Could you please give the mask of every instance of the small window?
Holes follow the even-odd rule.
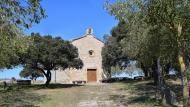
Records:
[[[89,53],[90,56],[94,56],[94,51],[92,50],[90,50]]]

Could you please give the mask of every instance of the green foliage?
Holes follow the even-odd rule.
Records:
[[[23,35],[17,27],[11,25],[9,26],[3,27],[0,31],[0,36],[1,34],[0,39],[0,69],[7,68],[11,68],[19,64],[20,64],[19,58],[20,60],[19,54],[21,54],[25,52],[29,46],[30,42],[31,44],[31,39],[28,37],[23,36]]]
[[[51,80],[51,70],[56,70],[59,68],[63,69],[63,70],[67,68],[74,68],[78,69],[82,68],[83,64],[81,60],[78,57],[78,52],[77,48],[72,45],[69,41],[65,41],[58,37],[53,38],[51,35],[44,36],[40,36],[40,34],[38,33],[32,33],[31,36],[32,41],[33,39],[33,43],[28,49],[26,54],[22,55],[23,60],[22,58],[24,64],[31,69],[39,71],[45,76],[47,80],[46,85],[48,85]]]
[[[119,74],[123,72],[123,69],[118,65],[114,65],[116,66],[112,66],[111,68],[111,72],[114,76],[114,74]]]
[[[140,0],[119,0],[113,3],[109,2],[106,3],[106,9],[119,20],[124,20],[129,27],[125,30],[128,30],[127,36],[120,41],[122,47],[122,51],[124,55],[133,58],[137,59],[142,62],[145,66],[149,66],[153,64],[152,62],[159,57],[161,58],[161,62],[163,66],[169,63],[173,63],[173,65],[178,65],[175,63],[178,63],[176,58],[181,50],[186,60],[189,59],[189,46],[186,44],[189,44],[189,36],[187,36],[189,31],[189,7],[190,1],[182,0],[154,0],[148,0],[144,1]],[[182,34],[178,38],[178,28],[179,22],[182,26]]]
[[[102,50],[102,58],[103,56],[102,64],[104,68],[104,70],[110,73],[111,71],[111,67],[123,64],[121,63],[125,56],[122,55],[122,51],[121,44],[118,42],[126,36],[127,32],[126,28],[129,27],[124,23],[126,22],[120,22],[117,27],[113,28],[111,32],[111,36],[106,36],[105,39],[105,44]],[[128,59],[126,58],[125,58],[126,60]]]
[[[31,42],[30,38],[24,36],[22,29],[26,28],[30,28],[34,23],[39,23],[41,19],[46,17],[45,12],[41,5],[40,4],[41,0],[0,0],[0,69],[7,68],[11,68],[19,64],[20,64],[19,56],[24,53],[27,49]]]
[[[189,29],[190,19],[189,21],[190,15],[190,0],[118,0],[114,3],[107,2],[106,6],[111,15],[114,15],[117,19],[126,21],[129,26],[128,29],[128,37],[123,39],[122,44],[125,53],[131,57],[135,57],[142,62],[145,66],[149,65],[156,66],[159,73],[161,70],[160,64],[165,69],[169,62],[174,65],[178,65],[182,74],[182,78],[181,81],[184,82],[183,89],[183,97],[184,107],[188,106],[189,99],[188,86],[188,82],[185,75],[188,70],[186,70],[189,64],[190,50],[190,42]],[[151,64],[146,62],[153,62]]]
[[[43,77],[43,73],[41,71],[27,67],[28,66],[24,66],[24,69],[20,72],[19,76],[20,74],[20,77],[26,78],[30,78],[31,80],[36,79],[39,77]]]
[[[1,0],[0,3],[0,15],[1,13],[0,22],[0,26],[1,28],[8,25],[12,25],[12,24],[17,26],[18,27],[30,28],[31,27],[33,23],[39,23],[41,19],[46,17],[45,12],[45,11],[40,4],[41,0],[8,0]]]

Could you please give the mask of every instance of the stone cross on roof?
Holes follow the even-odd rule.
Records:
[[[86,35],[92,35],[93,33],[93,29],[92,28],[88,28],[86,31]]]

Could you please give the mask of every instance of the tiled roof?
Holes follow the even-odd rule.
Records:
[[[77,38],[76,38],[72,40],[71,41],[71,42],[84,38],[88,36],[89,35],[84,35],[84,36]],[[103,41],[98,38],[96,38],[96,37],[92,35],[92,37],[93,37],[99,41],[103,43],[105,43]]]

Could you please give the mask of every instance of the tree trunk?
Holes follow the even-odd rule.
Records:
[[[180,39],[182,32],[182,27],[181,23],[178,23],[177,28],[177,34],[178,32],[177,37],[177,42],[179,51],[178,54],[178,58],[181,74],[181,81],[183,88],[183,107],[189,107],[189,91],[188,80],[186,76],[184,75],[185,73],[186,68],[184,59],[181,47],[182,47],[180,40]]]
[[[152,63],[154,63],[152,67],[154,80],[154,85],[157,85],[158,81],[158,77],[157,66],[157,60],[153,60],[155,61]]]
[[[142,64],[144,63],[141,63],[141,67],[144,73],[146,79],[149,75],[148,74],[148,69],[146,69],[146,67]]]
[[[46,83],[45,81],[46,88],[48,86],[51,80],[51,74],[50,70],[47,70],[47,72],[45,76],[46,78]]]
[[[180,56],[179,54],[178,59],[180,67],[181,75],[181,81],[183,88],[183,107],[189,107],[189,89],[187,77],[184,75],[185,71],[185,67],[186,69],[185,65],[184,60],[181,54]]]
[[[169,73],[169,72],[171,65],[172,64],[168,63],[165,68],[164,70],[166,75],[170,74]]]
[[[157,75],[158,81],[157,79],[157,84],[159,87],[163,87],[161,86],[163,85],[161,81],[162,81],[161,77],[162,79],[161,70],[162,69],[160,63],[160,58],[158,58],[157,61]]]
[[[149,77],[148,72],[149,71],[145,69],[144,74],[145,74],[145,78],[148,78]]]
[[[47,72],[44,71],[44,69],[37,67],[33,69],[37,69],[41,71],[46,78],[46,83],[45,81],[46,88],[48,86],[51,80],[51,74],[50,70],[47,70]]]
[[[149,73],[148,73],[150,78],[153,78],[154,77],[153,72],[153,70],[151,66],[149,69]]]
[[[159,94],[161,94],[160,103],[163,104],[164,102],[164,96],[165,96],[163,88],[164,86],[163,79],[162,70],[162,66],[160,64],[160,56],[157,60],[157,72],[158,76],[157,79],[158,77],[157,86],[158,89],[156,90],[158,90],[162,93]]]
[[[157,85],[158,81],[158,75],[156,70],[153,70],[154,80],[154,85]]]

